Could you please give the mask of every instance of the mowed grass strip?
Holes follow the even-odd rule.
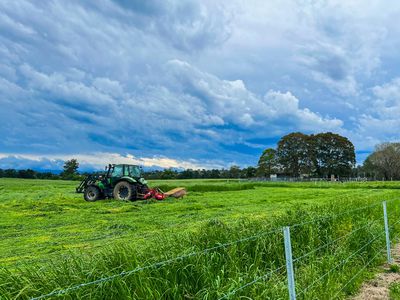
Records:
[[[119,272],[238,239],[286,225],[319,219],[315,222],[293,228],[293,249],[295,257],[299,257],[310,251],[374,220],[369,228],[357,231],[357,235],[321,250],[296,264],[299,288],[306,288],[312,278],[317,278],[340,261],[382,232],[382,208],[379,201],[398,198],[399,192],[392,182],[385,188],[371,189],[371,183],[358,184],[354,189],[338,183],[316,188],[314,183],[277,186],[268,183],[257,184],[253,188],[207,192],[192,192],[183,200],[172,199],[162,202],[142,202],[126,203],[108,200],[91,203],[84,202],[81,195],[73,193],[76,183],[59,181],[13,180],[2,179],[0,183],[3,192],[0,197],[0,214],[2,268],[0,272],[0,293],[7,299],[17,297],[23,299],[47,293],[53,290],[113,275]],[[284,263],[282,234],[278,232],[262,238],[242,243],[176,262],[161,268],[151,269],[93,286],[73,291],[65,297],[76,299],[92,298],[147,299],[171,298],[176,299],[213,299],[221,297]],[[379,235],[370,245],[307,292],[305,298],[329,299],[365,260],[384,248],[384,237]],[[285,273],[279,272],[270,277],[236,293],[258,299],[273,299],[286,298]],[[165,182],[169,186],[200,186],[237,185],[242,183],[218,181],[197,181]],[[333,214],[362,207],[373,203],[379,204],[364,211],[342,215],[338,218],[323,218]],[[344,291],[343,295],[354,292],[362,280],[368,277],[369,268]],[[390,219],[395,220],[400,215],[398,201],[389,203]],[[394,238],[398,232],[397,226],[392,229]],[[380,256],[371,266],[381,263]]]
[[[4,265],[26,259],[45,259],[50,253],[79,248],[97,247],[116,240],[140,246],[161,235],[190,231],[194,230],[210,219],[216,218],[227,223],[233,223],[244,217],[251,219],[265,219],[272,218],[293,207],[301,207],[338,201],[363,200],[367,202],[379,199],[390,199],[399,195],[395,189],[354,189],[344,188],[340,185],[332,185],[336,188],[315,188],[315,184],[295,184],[277,188],[272,183],[258,183],[250,189],[204,192],[191,192],[182,200],[171,199],[160,202],[118,202],[114,200],[106,200],[93,203],[85,202],[81,194],[73,193],[77,182],[9,179],[0,179],[3,191],[0,195],[0,246],[2,250],[0,257],[0,263]],[[222,186],[232,190],[238,186],[244,186],[240,182],[220,180],[189,180],[187,181],[168,181],[151,183],[156,185],[183,186],[189,188],[202,186],[204,190],[212,190]]]

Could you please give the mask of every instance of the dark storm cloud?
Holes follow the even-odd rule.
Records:
[[[253,5],[234,1],[120,1],[103,0],[92,3],[77,1],[61,1],[39,2],[22,0],[0,2],[0,135],[0,153],[2,158],[16,154],[34,155],[33,160],[66,158],[72,155],[86,153],[82,158],[90,162],[90,152],[101,157],[92,164],[99,164],[108,159],[127,159],[148,164],[197,166],[202,165],[254,164],[258,158],[254,155],[282,134],[299,130],[307,132],[336,131],[352,138],[362,147],[367,148],[389,135],[394,138],[396,133],[366,129],[379,128],[382,120],[392,121],[397,108],[396,98],[384,96],[397,88],[397,81],[392,74],[374,78],[384,57],[379,46],[387,30],[396,30],[384,15],[375,17],[387,20],[383,25],[363,21],[366,15],[373,21],[372,7],[360,9],[349,17],[346,4],[319,8],[312,5],[299,6],[292,2],[261,2]],[[333,18],[330,27],[324,25],[330,11],[343,18]],[[344,108],[331,113],[323,104],[331,101],[335,107]],[[374,89],[363,83],[375,80]],[[372,112],[370,106],[383,108]]]

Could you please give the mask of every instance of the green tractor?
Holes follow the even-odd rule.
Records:
[[[145,195],[149,193],[149,189],[146,181],[142,176],[142,168],[136,165],[120,164],[109,164],[106,168],[106,172],[102,174],[95,174],[87,176],[76,189],[76,193],[84,193],[84,199],[91,202],[106,198],[113,198],[124,201],[128,200],[132,201],[137,200],[144,199]]]

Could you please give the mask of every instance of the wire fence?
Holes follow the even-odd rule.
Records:
[[[32,298],[30,300],[37,300],[51,297],[64,295],[88,286],[94,286],[120,278],[126,277],[144,270],[161,268],[178,261],[182,261],[191,257],[198,256],[213,252],[217,250],[253,240],[257,240],[275,233],[284,233],[284,242],[286,257],[286,263],[271,269],[264,274],[257,276],[252,280],[232,289],[224,294],[218,299],[230,299],[236,295],[241,291],[258,282],[268,280],[274,274],[282,274],[286,273],[288,277],[288,289],[289,299],[293,300],[297,297],[305,297],[310,290],[327,278],[341,267],[345,265],[358,255],[381,238],[386,235],[386,246],[387,256],[390,264],[390,253],[391,249],[389,233],[396,225],[400,223],[400,220],[385,228],[379,234],[375,235],[365,243],[358,249],[342,259],[332,267],[316,278],[312,278],[311,282],[301,289],[295,282],[295,269],[293,265],[301,262],[322,250],[338,244],[339,241],[344,241],[350,239],[352,235],[362,230],[366,230],[377,224],[377,220],[372,220],[361,226],[350,230],[346,233],[334,239],[296,257],[292,259],[292,248],[290,240],[290,228],[295,229],[305,225],[337,218],[344,215],[369,209],[378,207],[383,204],[380,202],[335,214],[325,216],[300,223],[292,224],[288,227],[282,228],[277,228],[239,239],[197,251],[193,251],[185,254],[161,261],[138,267],[109,276],[104,277],[74,285]],[[332,298],[334,299],[340,296],[349,284],[350,284],[372,264],[383,252],[384,248],[382,248],[369,260],[345,283],[341,287]],[[388,215],[386,212],[386,207],[387,203],[391,203],[399,199],[394,199],[383,203],[384,213],[382,216],[381,222],[388,225]]]
[[[62,257],[66,257],[73,256],[76,251],[104,249],[103,248],[114,245],[117,242],[124,242],[130,236],[129,233],[123,233],[119,232],[106,234],[90,235],[90,238],[88,233],[72,234],[60,233],[57,231],[62,224],[57,224],[57,226],[48,226],[36,228],[37,232],[26,234],[27,230],[26,228],[19,231],[13,231],[12,234],[16,234],[25,232],[25,234],[18,235],[11,237],[17,239],[36,238],[43,230],[47,231],[49,236],[53,237],[62,236],[66,241],[68,239],[67,248],[60,244],[60,249],[54,251],[41,258],[34,257],[30,257],[31,253],[31,245],[27,245],[26,247],[19,247],[17,252],[12,248],[7,255],[5,249],[3,248],[4,255],[0,255],[0,260],[8,261],[5,263],[0,263],[0,266],[12,265],[16,267],[34,263],[44,263]],[[293,227],[297,227],[316,222],[332,218],[331,214],[320,218],[301,223],[290,225]],[[371,205],[351,210],[347,210],[340,214],[333,216],[335,218],[346,214],[376,206],[378,205],[376,203]],[[44,242],[41,244],[36,244],[37,250],[48,252],[48,242]],[[163,213],[160,217],[164,218],[171,215],[176,215],[176,213]],[[201,220],[201,223],[206,223],[214,219],[214,217]],[[255,204],[251,203],[249,204],[239,205],[239,207],[248,206],[252,206]],[[73,242],[71,244],[69,237],[74,237]],[[10,256],[10,252],[15,258],[14,260]],[[0,236],[0,238],[6,238],[9,236]],[[75,228],[75,225],[71,226],[71,229]],[[94,244],[92,243],[97,241],[100,243]]]

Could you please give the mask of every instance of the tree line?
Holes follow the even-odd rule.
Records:
[[[182,171],[173,169],[169,169],[146,171],[143,174],[144,178],[149,179],[201,179],[244,178],[253,178],[257,176],[257,169],[254,167],[241,168],[237,166],[233,166],[228,169],[200,169],[196,170],[192,169],[187,169]],[[68,180],[81,180],[90,173],[79,173],[76,171],[69,173],[63,172],[59,174],[55,174],[50,172],[41,172],[30,169],[23,170],[7,169],[6,170],[0,169],[0,178],[4,177],[9,178],[41,179],[48,179],[55,180],[59,179]]]
[[[258,170],[254,167],[241,168],[235,165],[227,169],[200,169],[196,170],[192,169],[188,169],[181,171],[179,170],[169,169],[145,171],[142,175],[147,179],[195,179],[241,178],[252,178],[256,176]],[[79,163],[76,159],[71,159],[64,163],[63,171],[59,174],[55,174],[50,172],[41,172],[30,169],[23,170],[7,169],[6,170],[0,169],[0,177],[34,179],[48,179],[81,180],[90,173],[78,173]]]
[[[79,162],[75,159],[70,159],[72,160],[67,160],[64,164],[62,173],[57,174],[50,172],[42,172],[29,169],[15,170],[17,169],[0,169],[0,178],[13,178],[34,179],[45,179],[56,180],[60,179],[69,180],[80,180],[84,178],[88,173],[79,174],[78,171],[79,166]]]
[[[234,165],[227,169],[189,169],[183,170],[169,169],[145,171],[143,175],[148,179],[208,179],[269,177],[273,175],[285,177],[309,177],[328,178],[333,175],[337,177],[365,177],[373,179],[396,180],[400,179],[400,143],[386,143],[378,145],[373,152],[367,158],[362,166],[355,166],[355,152],[354,145],[345,137],[331,132],[307,135],[299,132],[295,132],[284,136],[279,140],[275,148],[268,148],[263,151],[256,167],[249,166],[244,168]],[[0,177],[36,179],[50,179],[81,180],[89,173],[78,173],[79,163],[75,158],[65,162],[63,170],[60,174],[49,172],[41,172],[30,169],[23,170],[7,169],[0,169]]]

